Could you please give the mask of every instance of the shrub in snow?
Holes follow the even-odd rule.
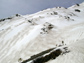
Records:
[[[74,19],[70,19],[73,21],[74,21]]]
[[[59,8],[61,8],[60,6]]]
[[[70,12],[69,15],[71,16],[75,16],[77,15],[72,12]]]
[[[12,19],[12,17],[8,17],[7,19]]]
[[[2,21],[5,21],[7,19],[12,19],[12,17],[7,17],[9,18],[0,19],[0,23]]]
[[[41,32],[39,33],[41,34],[47,34],[48,33],[48,29],[45,27],[40,29],[43,31]]]
[[[79,9],[75,9],[76,12],[80,12],[80,10]]]
[[[45,34],[49,32],[49,30],[51,30],[54,26],[51,24],[47,22],[45,23],[43,28],[41,28],[42,32],[39,33],[41,34]]]
[[[58,15],[58,13],[54,11],[52,11],[54,12],[49,14],[53,15]]]
[[[64,44],[64,41],[61,42]]]
[[[39,16],[39,18],[45,18],[43,16]]]
[[[0,23],[2,21],[5,21],[5,19],[0,19]]]
[[[58,13],[53,11],[54,15],[58,15]]]
[[[50,14],[53,15],[53,13]]]
[[[66,7],[65,9],[67,9]]]
[[[64,15],[65,19],[70,20],[70,17],[66,16],[65,17]]]
[[[81,5],[77,4],[75,5],[79,6]]]
[[[56,8],[58,8],[57,6]]]
[[[49,30],[53,28],[53,25],[51,24],[49,24],[48,27]]]
[[[19,58],[18,61],[20,63],[22,62],[22,58]]]
[[[62,7],[58,7],[56,8],[60,8]]]
[[[31,20],[27,20],[31,25],[35,25],[36,23],[35,24],[34,19],[29,19]]]
[[[46,28],[41,28],[41,31],[42,29],[45,33],[47,31]]]
[[[30,23],[32,23],[32,21],[30,20],[27,21]]]
[[[16,14],[17,17],[20,17],[22,15]]]

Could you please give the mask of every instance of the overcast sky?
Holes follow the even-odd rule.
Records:
[[[22,14],[23,15],[35,13],[39,11],[47,8],[51,8],[59,6],[66,7],[71,7],[69,6],[73,5],[77,3],[81,3],[84,2],[84,0],[0,0],[0,18],[5,18],[13,15],[19,13],[17,14]]]

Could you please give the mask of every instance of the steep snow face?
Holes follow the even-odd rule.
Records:
[[[68,47],[68,48],[70,51],[69,53],[61,55],[59,55],[56,59],[48,61],[47,63],[79,63],[83,63],[84,61],[84,3],[79,4],[75,5],[74,5],[66,9],[66,8],[60,7],[48,9],[44,10],[34,14],[28,15],[24,15],[24,16],[16,14],[15,16],[0,20],[0,63],[19,63],[18,60],[19,58],[23,58],[23,60],[25,60],[29,58],[31,56],[38,53],[53,47],[59,48],[59,46]],[[26,63],[32,63],[30,62],[32,61],[28,62]]]

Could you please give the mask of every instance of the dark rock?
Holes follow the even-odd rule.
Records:
[[[10,17],[8,18],[6,19],[13,19]]]
[[[45,54],[50,52],[51,51],[56,48],[51,48],[51,49],[46,50],[42,52],[32,56],[29,59],[25,60],[22,63],[25,63],[31,60],[36,59],[34,62],[37,62],[39,60],[40,61],[40,59],[38,57],[39,57]],[[41,58],[43,58],[42,56]],[[42,61],[43,59],[41,59]],[[36,59],[37,58],[37,59]]]
[[[30,23],[32,23],[32,21],[30,20],[27,21]]]
[[[53,28],[53,25],[51,24],[49,24],[48,27],[49,30]]]
[[[80,12],[80,10],[79,9],[75,9],[76,12]]]
[[[15,15],[18,17],[20,17],[20,15],[18,14]]]
[[[0,19],[0,23],[2,21],[5,21],[5,19]]]
[[[62,41],[62,44],[64,44],[64,41]]]
[[[77,4],[75,5],[79,6],[81,5]]]
[[[43,63],[48,61],[54,59],[59,56],[62,52],[60,49],[58,49],[52,52],[48,55],[47,55],[40,57],[33,61],[33,63]]]

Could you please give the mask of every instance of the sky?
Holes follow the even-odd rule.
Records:
[[[61,6],[62,7],[66,7],[66,8],[71,6],[75,4],[84,2],[84,0],[0,0],[0,19],[3,18],[9,17],[16,14],[26,15],[27,14],[31,14],[41,11],[45,9],[50,8]]]

